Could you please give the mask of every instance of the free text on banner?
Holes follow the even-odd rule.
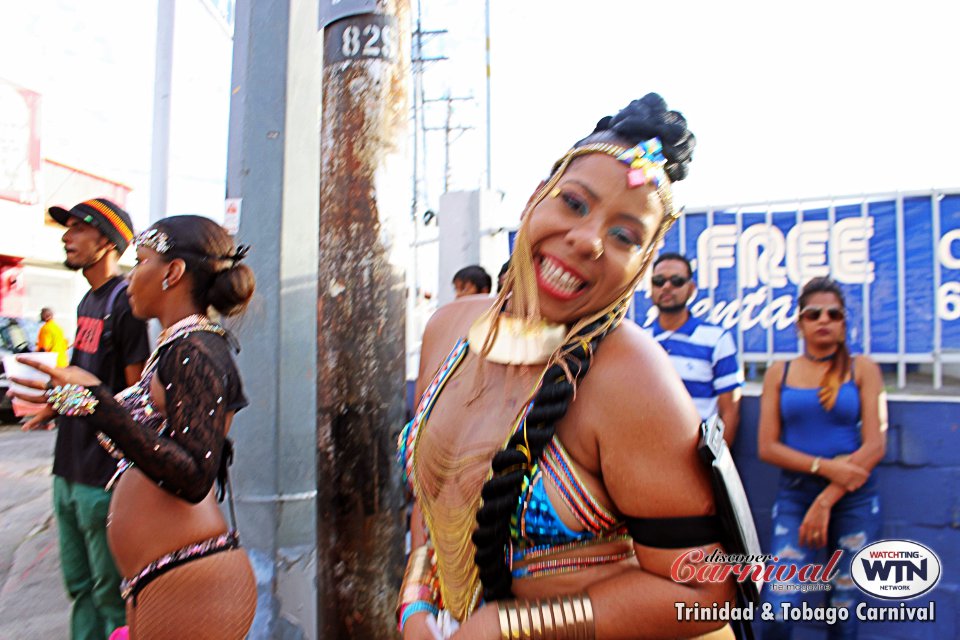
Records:
[[[829,274],[842,286],[851,320],[847,325],[852,352],[905,355],[960,350],[960,191],[933,191],[928,193],[825,201],[803,205],[774,204],[761,208],[745,207],[687,211],[666,236],[661,252],[680,252],[695,262],[698,292],[690,308],[693,314],[742,334],[743,354],[796,353],[799,347],[795,328],[797,292],[808,279]],[[634,319],[644,326],[657,316],[650,298],[649,279],[635,295]]]

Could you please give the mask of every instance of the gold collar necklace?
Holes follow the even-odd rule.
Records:
[[[543,321],[529,322],[504,314],[497,315],[498,329],[492,347],[484,359],[498,364],[515,365],[534,365],[546,363],[563,343],[567,334],[567,328],[563,325],[554,324]],[[481,354],[490,330],[490,319],[482,316],[473,323],[468,333],[469,349],[477,355]]]

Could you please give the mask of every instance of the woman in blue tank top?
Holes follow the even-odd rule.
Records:
[[[829,626],[829,638],[856,638],[857,630],[855,608],[862,596],[850,577],[850,559],[861,547],[879,537],[882,522],[874,468],[884,456],[886,443],[886,402],[879,366],[866,356],[851,357],[846,346],[846,314],[843,295],[838,285],[829,278],[816,278],[805,284],[798,301],[798,330],[804,342],[804,354],[788,362],[777,362],[765,373],[759,432],[759,458],[782,469],[778,493],[773,510],[773,534],[769,552],[779,558],[779,564],[800,566],[815,562],[821,549],[826,549],[825,563],[837,549],[843,552],[835,571],[828,606],[847,609],[846,621],[839,610],[836,623]],[[765,601],[772,604],[778,619],[763,630],[765,640],[791,637],[792,624],[784,620],[784,605],[799,606],[804,595],[795,579],[788,583],[769,583],[765,589]]]

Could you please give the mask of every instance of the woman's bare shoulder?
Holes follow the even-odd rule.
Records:
[[[440,364],[457,340],[465,337],[475,320],[490,307],[493,301],[490,297],[469,296],[451,302],[438,308],[430,318],[424,330],[421,352],[421,373],[432,371]]]
[[[457,299],[438,308],[428,322],[424,332],[424,340],[438,336],[453,337],[454,340],[465,336],[476,319],[491,306],[493,301],[490,297],[476,296],[469,296]]]
[[[631,425],[643,424],[643,430],[649,435],[664,431],[669,437],[696,430],[699,420],[689,395],[667,354],[659,343],[634,323],[625,322],[604,340],[597,352],[593,368],[586,378],[583,391],[596,396],[610,412],[615,406],[619,423]]]
[[[882,371],[876,361],[864,354],[859,354],[852,357],[855,382],[861,387],[863,382],[868,381],[875,382],[877,380],[882,387]]]
[[[683,383],[662,347],[635,324],[626,322],[607,337],[598,350],[596,359],[582,386],[582,401],[590,414],[582,414],[582,423],[597,437],[599,458],[605,486],[621,513],[636,517],[659,517],[671,515],[697,515],[708,513],[712,507],[708,481],[696,455],[700,418]],[[676,486],[686,487],[682,495],[676,492]]]
[[[782,379],[786,368],[792,361],[792,359],[786,359],[782,360],[777,360],[771,363],[764,375],[764,384],[771,383],[775,383],[778,387]]]
[[[605,338],[596,353],[597,378],[602,378],[611,390],[628,389],[641,385],[647,389],[649,384],[658,389],[664,382],[671,382],[670,372],[674,373],[673,378],[678,379],[667,354],[660,344],[634,323],[625,321]]]

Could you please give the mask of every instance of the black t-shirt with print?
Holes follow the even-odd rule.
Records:
[[[127,386],[124,373],[125,366],[147,360],[150,351],[146,323],[133,317],[126,292],[122,290],[117,296],[110,296],[114,289],[122,283],[122,277],[117,276],[95,290],[88,291],[78,306],[77,331],[71,363],[93,373],[115,394]],[[116,461],[100,446],[94,429],[79,418],[57,417],[58,432],[52,473],[71,481],[99,487],[104,487],[116,470]],[[108,319],[106,305],[114,297],[113,308]]]

